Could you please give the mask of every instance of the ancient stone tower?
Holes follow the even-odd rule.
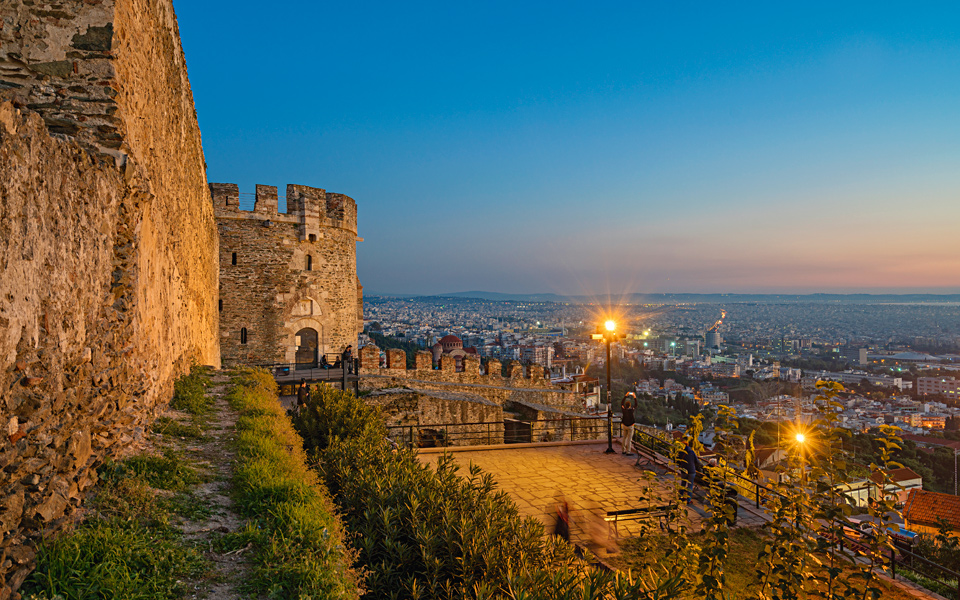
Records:
[[[362,290],[356,275],[357,211],[355,201],[347,196],[301,185],[288,185],[286,191],[287,212],[278,213],[278,192],[275,186],[257,185],[254,211],[239,209],[239,190],[237,185],[211,183],[210,188],[220,240],[220,343],[223,365],[292,363],[315,364],[324,353],[340,353],[347,344],[356,345],[357,336],[362,328]]]

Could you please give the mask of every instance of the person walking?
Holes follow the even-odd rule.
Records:
[[[570,536],[570,527],[571,523],[569,505],[564,495],[559,495],[555,501],[555,507],[556,519],[553,533],[565,541],[569,542]]]
[[[635,415],[636,395],[632,392],[627,392],[622,400],[621,407],[622,416],[621,421],[621,438],[622,454],[628,456],[633,456],[632,449],[632,444],[635,426]]]

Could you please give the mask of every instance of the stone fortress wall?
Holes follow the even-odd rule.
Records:
[[[272,186],[257,185],[254,211],[240,210],[237,184],[211,183],[210,188],[220,239],[220,344],[224,365],[308,362],[325,353],[340,353],[347,344],[355,344],[362,327],[362,290],[356,275],[357,210],[356,202],[347,196],[303,185],[288,185],[286,189],[287,212],[278,213],[278,189]]]
[[[426,351],[417,353],[415,369],[406,369],[406,354],[401,349],[386,349],[386,367],[380,367],[380,349],[372,344],[359,349],[361,389],[370,392],[363,397],[367,403],[381,406],[389,426],[427,426],[444,423],[476,423],[511,419],[531,422],[540,419],[555,419],[559,421],[533,424],[532,439],[536,441],[595,439],[599,425],[588,425],[581,417],[588,417],[582,394],[552,385],[542,366],[535,364],[524,366],[514,360],[504,366],[499,360],[489,359],[482,365],[478,356],[463,357],[463,370],[457,371],[455,357],[440,356],[440,369],[433,369],[433,353]],[[504,428],[502,422],[499,427],[460,425],[450,428],[452,434],[473,438],[453,441],[454,445],[479,445],[503,443]]]
[[[217,233],[209,200],[201,140],[171,0],[5,0],[0,6],[0,429],[0,600],[10,597],[29,571],[39,533],[54,533],[78,506],[83,490],[96,480],[95,466],[108,454],[120,452],[138,437],[161,403],[170,399],[173,379],[192,363],[219,365],[217,298]]]

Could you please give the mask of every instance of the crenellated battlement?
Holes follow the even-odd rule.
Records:
[[[360,349],[359,353],[361,372],[365,374],[417,379],[433,379],[458,383],[481,384],[503,387],[524,388],[541,388],[545,390],[563,392],[560,388],[555,388],[541,365],[533,364],[525,366],[514,360],[507,362],[505,371],[503,363],[496,359],[489,359],[482,364],[478,357],[470,356],[464,357],[459,368],[454,357],[441,356],[438,369],[433,368],[432,352],[426,351],[418,352],[415,358],[415,367],[411,369],[406,368],[406,355],[402,349],[385,349],[386,367],[380,367],[380,355],[381,349],[374,345],[370,344]]]
[[[286,190],[286,213],[280,213],[278,190],[277,186],[256,185],[253,211],[240,209],[240,193],[238,184],[224,183],[209,183],[211,199],[218,218],[239,218],[255,220],[298,223],[300,227],[300,241],[315,241],[321,238],[324,229],[335,228],[357,233],[357,203],[348,196],[304,185],[288,184]]]

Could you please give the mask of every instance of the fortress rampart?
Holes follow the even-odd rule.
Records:
[[[469,356],[463,359],[463,371],[457,371],[455,360],[451,357],[441,356],[439,370],[432,367],[432,353],[424,351],[417,354],[415,369],[407,369],[404,351],[397,349],[386,349],[387,367],[380,367],[380,349],[369,344],[360,350],[360,361],[361,387],[365,389],[380,389],[406,386],[441,391],[452,391],[480,396],[508,410],[522,411],[521,405],[531,409],[558,413],[585,414],[586,407],[580,394],[553,386],[545,375],[543,367],[537,364],[524,366],[513,360],[505,368],[499,360],[489,359],[482,366],[479,358]]]
[[[0,429],[0,600],[10,598],[30,569],[38,536],[56,532],[79,504],[84,490],[96,480],[95,468],[107,454],[122,454],[142,432],[160,404],[169,401],[173,379],[192,363],[219,365],[217,291],[217,239],[198,125],[171,0],[65,0],[58,2],[11,0],[0,3]]]
[[[224,365],[316,362],[324,353],[340,353],[347,344],[354,344],[362,327],[362,289],[356,276],[357,208],[353,198],[302,185],[288,185],[286,189],[287,212],[278,213],[278,190],[275,186],[257,185],[254,210],[240,210],[240,193],[237,184],[210,183],[210,191],[220,238],[220,342]]]

